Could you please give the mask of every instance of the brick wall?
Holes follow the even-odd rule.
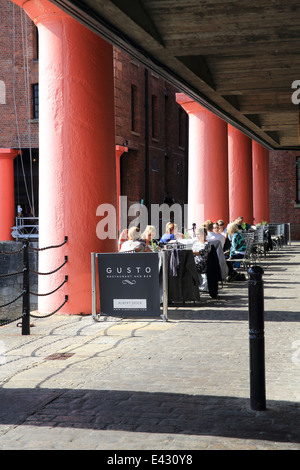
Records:
[[[300,156],[300,152],[292,151],[269,151],[269,167],[270,189],[270,212],[271,222],[278,223],[288,222],[291,223],[291,238],[295,240],[300,240],[300,204],[296,204],[296,157]]]
[[[1,252],[14,252],[20,250],[22,247],[22,242],[0,242],[0,306],[12,301],[22,293],[23,289],[23,274],[1,277],[1,275],[19,272],[23,271],[23,252],[11,255],[3,254]],[[22,314],[22,296],[19,300],[6,307],[0,308],[0,320],[11,320],[15,318],[19,318]],[[29,250],[29,264],[30,268],[37,272],[38,260],[38,252]],[[30,273],[30,292],[38,292],[38,284],[37,275],[33,273]],[[31,311],[37,310],[37,296],[30,295],[30,303]],[[35,241],[29,244],[34,247],[39,246]]]
[[[36,28],[34,24],[26,14],[19,7],[9,0],[1,0],[0,5],[1,30],[0,41],[0,80],[1,86],[0,109],[1,119],[0,148],[38,147],[38,122],[31,119],[33,115],[32,102],[32,84],[38,83],[38,65],[36,53],[37,48],[36,39]],[[22,44],[27,44],[24,48]],[[15,24],[12,22],[15,18]]]
[[[122,155],[120,163],[121,171],[121,194],[127,196],[129,205],[147,199],[146,179],[148,183],[148,204],[162,204],[167,197],[174,202],[182,205],[187,202],[187,175],[188,149],[187,118],[185,112],[179,125],[179,115],[182,111],[181,107],[176,103],[175,94],[178,90],[134,61],[127,55],[114,48],[115,100],[116,132],[116,144],[127,146],[129,150]],[[132,85],[136,87],[136,124],[133,132],[132,128],[131,105]],[[145,131],[145,124],[148,117],[149,130],[148,139]],[[153,116],[152,97],[155,97],[155,104],[156,112]],[[153,132],[153,121],[155,121],[155,132]],[[148,165],[146,165],[146,158],[148,154]]]

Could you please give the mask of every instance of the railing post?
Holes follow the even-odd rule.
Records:
[[[92,317],[94,321],[99,321],[101,313],[97,314],[97,298],[96,277],[96,260],[97,254],[95,253],[91,253],[91,265],[92,295]]]
[[[168,263],[167,254],[165,250],[163,250],[163,312],[162,317],[163,321],[168,321]]]
[[[29,283],[29,258],[28,249],[29,243],[26,239],[23,244],[23,294],[22,317],[22,335],[30,335],[30,304]]]
[[[249,335],[250,357],[250,403],[251,409],[261,411],[266,409],[265,385],[265,360],[264,337],[264,299],[262,275],[264,271],[260,266],[253,266],[248,270],[250,278],[248,282],[249,306]]]

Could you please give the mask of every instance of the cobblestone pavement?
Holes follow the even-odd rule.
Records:
[[[218,299],[212,300],[207,294],[201,295],[201,304],[169,309],[169,322],[164,322],[159,318],[107,318],[95,323],[90,316],[69,316],[57,314],[45,319],[31,319],[34,323],[29,336],[23,336],[15,323],[0,327],[0,449],[119,450],[275,450],[300,450],[300,413],[299,404],[300,338],[299,317],[300,277],[300,243],[295,242],[290,246],[271,253],[261,264],[264,268],[266,400],[268,408],[264,411],[254,411],[250,408],[249,371],[248,282],[227,284],[222,288]]]

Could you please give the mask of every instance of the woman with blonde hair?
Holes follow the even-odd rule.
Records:
[[[155,226],[151,225],[147,225],[143,233],[141,239],[148,245],[150,245],[152,240],[154,240],[156,236],[156,230]]]
[[[138,227],[134,226],[135,227],[131,227],[128,231],[128,240],[127,240],[121,245],[120,252],[151,252],[151,250],[141,239],[140,229]]]
[[[231,239],[231,246],[229,254],[229,259],[234,259],[243,258],[245,253],[246,248],[246,244],[245,240],[243,236],[239,231],[238,225],[234,222],[230,224],[229,224],[227,228],[227,232],[229,236]]]
[[[155,238],[156,236],[156,230],[155,226],[151,225],[147,225],[142,235],[142,240],[153,252],[161,251],[161,249],[158,244],[159,240]]]
[[[205,226],[201,226],[196,229],[196,233],[197,241],[193,245],[193,249],[194,259],[198,270],[201,274],[207,272],[207,264],[208,256],[211,250],[211,245],[207,242],[206,238],[207,234],[207,230]]]
[[[161,237],[160,242],[163,243],[167,243],[171,242],[176,241],[176,239],[174,233],[175,227],[174,223],[170,222],[169,221],[166,225],[166,227],[165,234]]]

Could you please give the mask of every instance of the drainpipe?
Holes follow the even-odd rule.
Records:
[[[149,222],[149,80],[148,71],[149,70],[145,69],[145,199],[144,203],[148,211],[148,224]]]

